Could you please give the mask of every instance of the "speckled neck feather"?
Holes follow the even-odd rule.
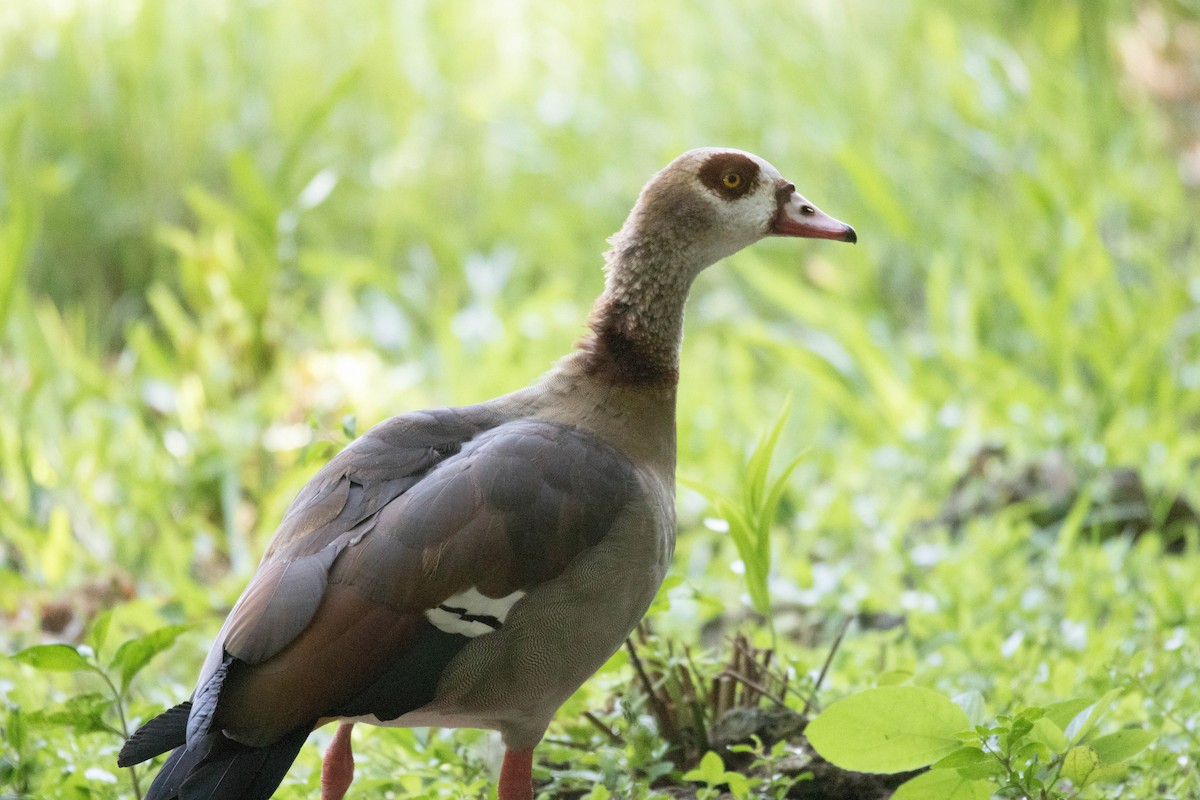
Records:
[[[640,202],[622,229],[611,239],[612,247],[606,254],[606,288],[593,307],[588,323],[591,333],[579,343],[579,365],[586,374],[618,385],[665,388],[677,385],[685,303],[694,277],[711,262],[694,254],[689,244],[699,219],[683,225],[677,214],[670,226],[647,225],[647,202]]]
[[[606,254],[607,287],[594,306],[588,323],[591,333],[580,342],[578,352],[567,360],[567,369],[579,370],[594,378],[631,388],[674,387],[677,383],[684,308],[692,282],[703,269],[759,239],[766,233],[766,215],[760,228],[753,217],[754,203],[742,207],[739,218],[732,205],[761,189],[764,180],[759,162],[739,151],[700,150],[687,152],[654,176],[643,189],[625,224],[610,240],[612,247]]]

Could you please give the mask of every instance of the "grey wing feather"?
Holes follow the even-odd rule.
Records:
[[[443,409],[400,416],[381,422],[341,452],[308,482],[287,510],[258,571],[223,626],[200,674],[198,692],[213,678],[225,652],[249,663],[259,663],[276,654],[309,624],[327,587],[329,569],[339,552],[374,526],[377,512],[418,482],[429,470],[452,454],[487,424],[475,406],[467,409]]]
[[[397,632],[455,593],[473,586],[488,597],[504,597],[557,577],[574,558],[603,538],[635,492],[636,472],[628,459],[593,434],[568,425],[532,418],[505,421],[439,412],[385,422],[343,451],[306,488],[290,510],[259,571],[226,622],[198,684],[191,728],[203,731],[211,720],[197,718],[221,692],[222,668],[229,656],[237,660],[236,701],[218,711],[222,725],[270,738],[258,715],[268,696],[295,698],[294,723],[317,719],[372,685],[409,644],[403,635],[385,647],[398,648],[380,663],[379,642],[349,636],[365,607],[393,621]],[[356,589],[337,603],[325,604],[335,584]]]
[[[574,427],[537,419],[518,419],[481,433],[435,470],[380,512],[374,533],[335,564],[331,580],[357,585],[371,596],[394,607],[431,607],[448,595],[473,586],[489,597],[501,597],[557,576],[576,555],[602,538],[630,497],[636,480],[630,461],[596,436]]]
[[[329,568],[345,543],[335,541],[316,553],[289,560],[277,560],[264,564],[238,603],[256,611],[252,614],[234,615],[225,634],[224,649],[241,660],[250,663],[259,663],[274,655],[308,625],[327,587]]]

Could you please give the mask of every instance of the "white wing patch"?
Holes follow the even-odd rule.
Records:
[[[426,611],[425,616],[435,627],[444,632],[473,637],[499,630],[503,625],[511,608],[526,592],[518,590],[502,598],[491,598],[482,594],[474,586],[448,598],[437,607]]]

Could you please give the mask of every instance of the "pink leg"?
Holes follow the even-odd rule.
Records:
[[[532,763],[533,749],[514,751],[506,751],[502,766],[498,788],[498,800],[533,800],[532,775]]]
[[[324,755],[321,779],[321,800],[342,800],[353,780],[354,766],[351,744],[351,734],[353,723],[340,723],[334,738]]]

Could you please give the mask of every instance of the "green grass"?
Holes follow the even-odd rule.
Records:
[[[1132,763],[1124,788],[1084,796],[1198,796],[1200,553],[1194,528],[1182,555],[1165,555],[1160,537],[1099,539],[1080,513],[1045,523],[1023,505],[970,519],[958,534],[932,523],[981,446],[1002,445],[1017,465],[1059,453],[1089,487],[1113,466],[1139,470],[1160,523],[1174,496],[1196,496],[1200,422],[1200,202],[1181,185],[1164,117],[1122,70],[1113,42],[1129,25],[1131,6],[1117,3],[769,3],[699,9],[687,3],[322,3],[12,2],[0,11],[0,639],[4,651],[74,636],[96,612],[114,605],[112,643],[176,622],[197,627],[132,683],[132,713],[139,718],[186,695],[205,648],[297,488],[357,430],[401,410],[478,400],[524,385],[570,347],[601,284],[600,253],[648,175],[685,148],[715,143],[746,148],[769,158],[815,203],[859,229],[858,247],[795,241],[764,242],[700,278],[690,307],[679,407],[680,475],[729,498],[756,479],[750,455],[791,396],[793,409],[775,447],[777,471],[801,454],[774,519],[769,589],[782,656],[800,676],[819,667],[830,642],[801,624],[859,612],[904,613],[903,631],[850,630],[820,697],[825,703],[898,670],[947,693],[982,691],[992,713],[1125,688],[1113,724],[1144,724],[1157,741]],[[43,674],[0,660],[0,794],[44,798],[132,796],[114,765],[117,737],[60,728],[30,715],[96,685]],[[679,584],[655,624],[665,638],[697,647],[704,624],[751,609],[732,541],[702,523],[717,512],[693,490],[680,490]],[[487,734],[366,731],[359,738],[362,782],[450,798],[487,776],[498,750]],[[619,657],[560,714],[552,735],[589,748],[551,747],[556,786],[590,786],[596,775],[631,794],[630,771],[657,763],[655,737],[631,699],[608,712],[627,745],[604,744],[576,716],[628,691],[630,672]],[[309,745],[280,796],[303,797],[316,782],[317,750]]]

